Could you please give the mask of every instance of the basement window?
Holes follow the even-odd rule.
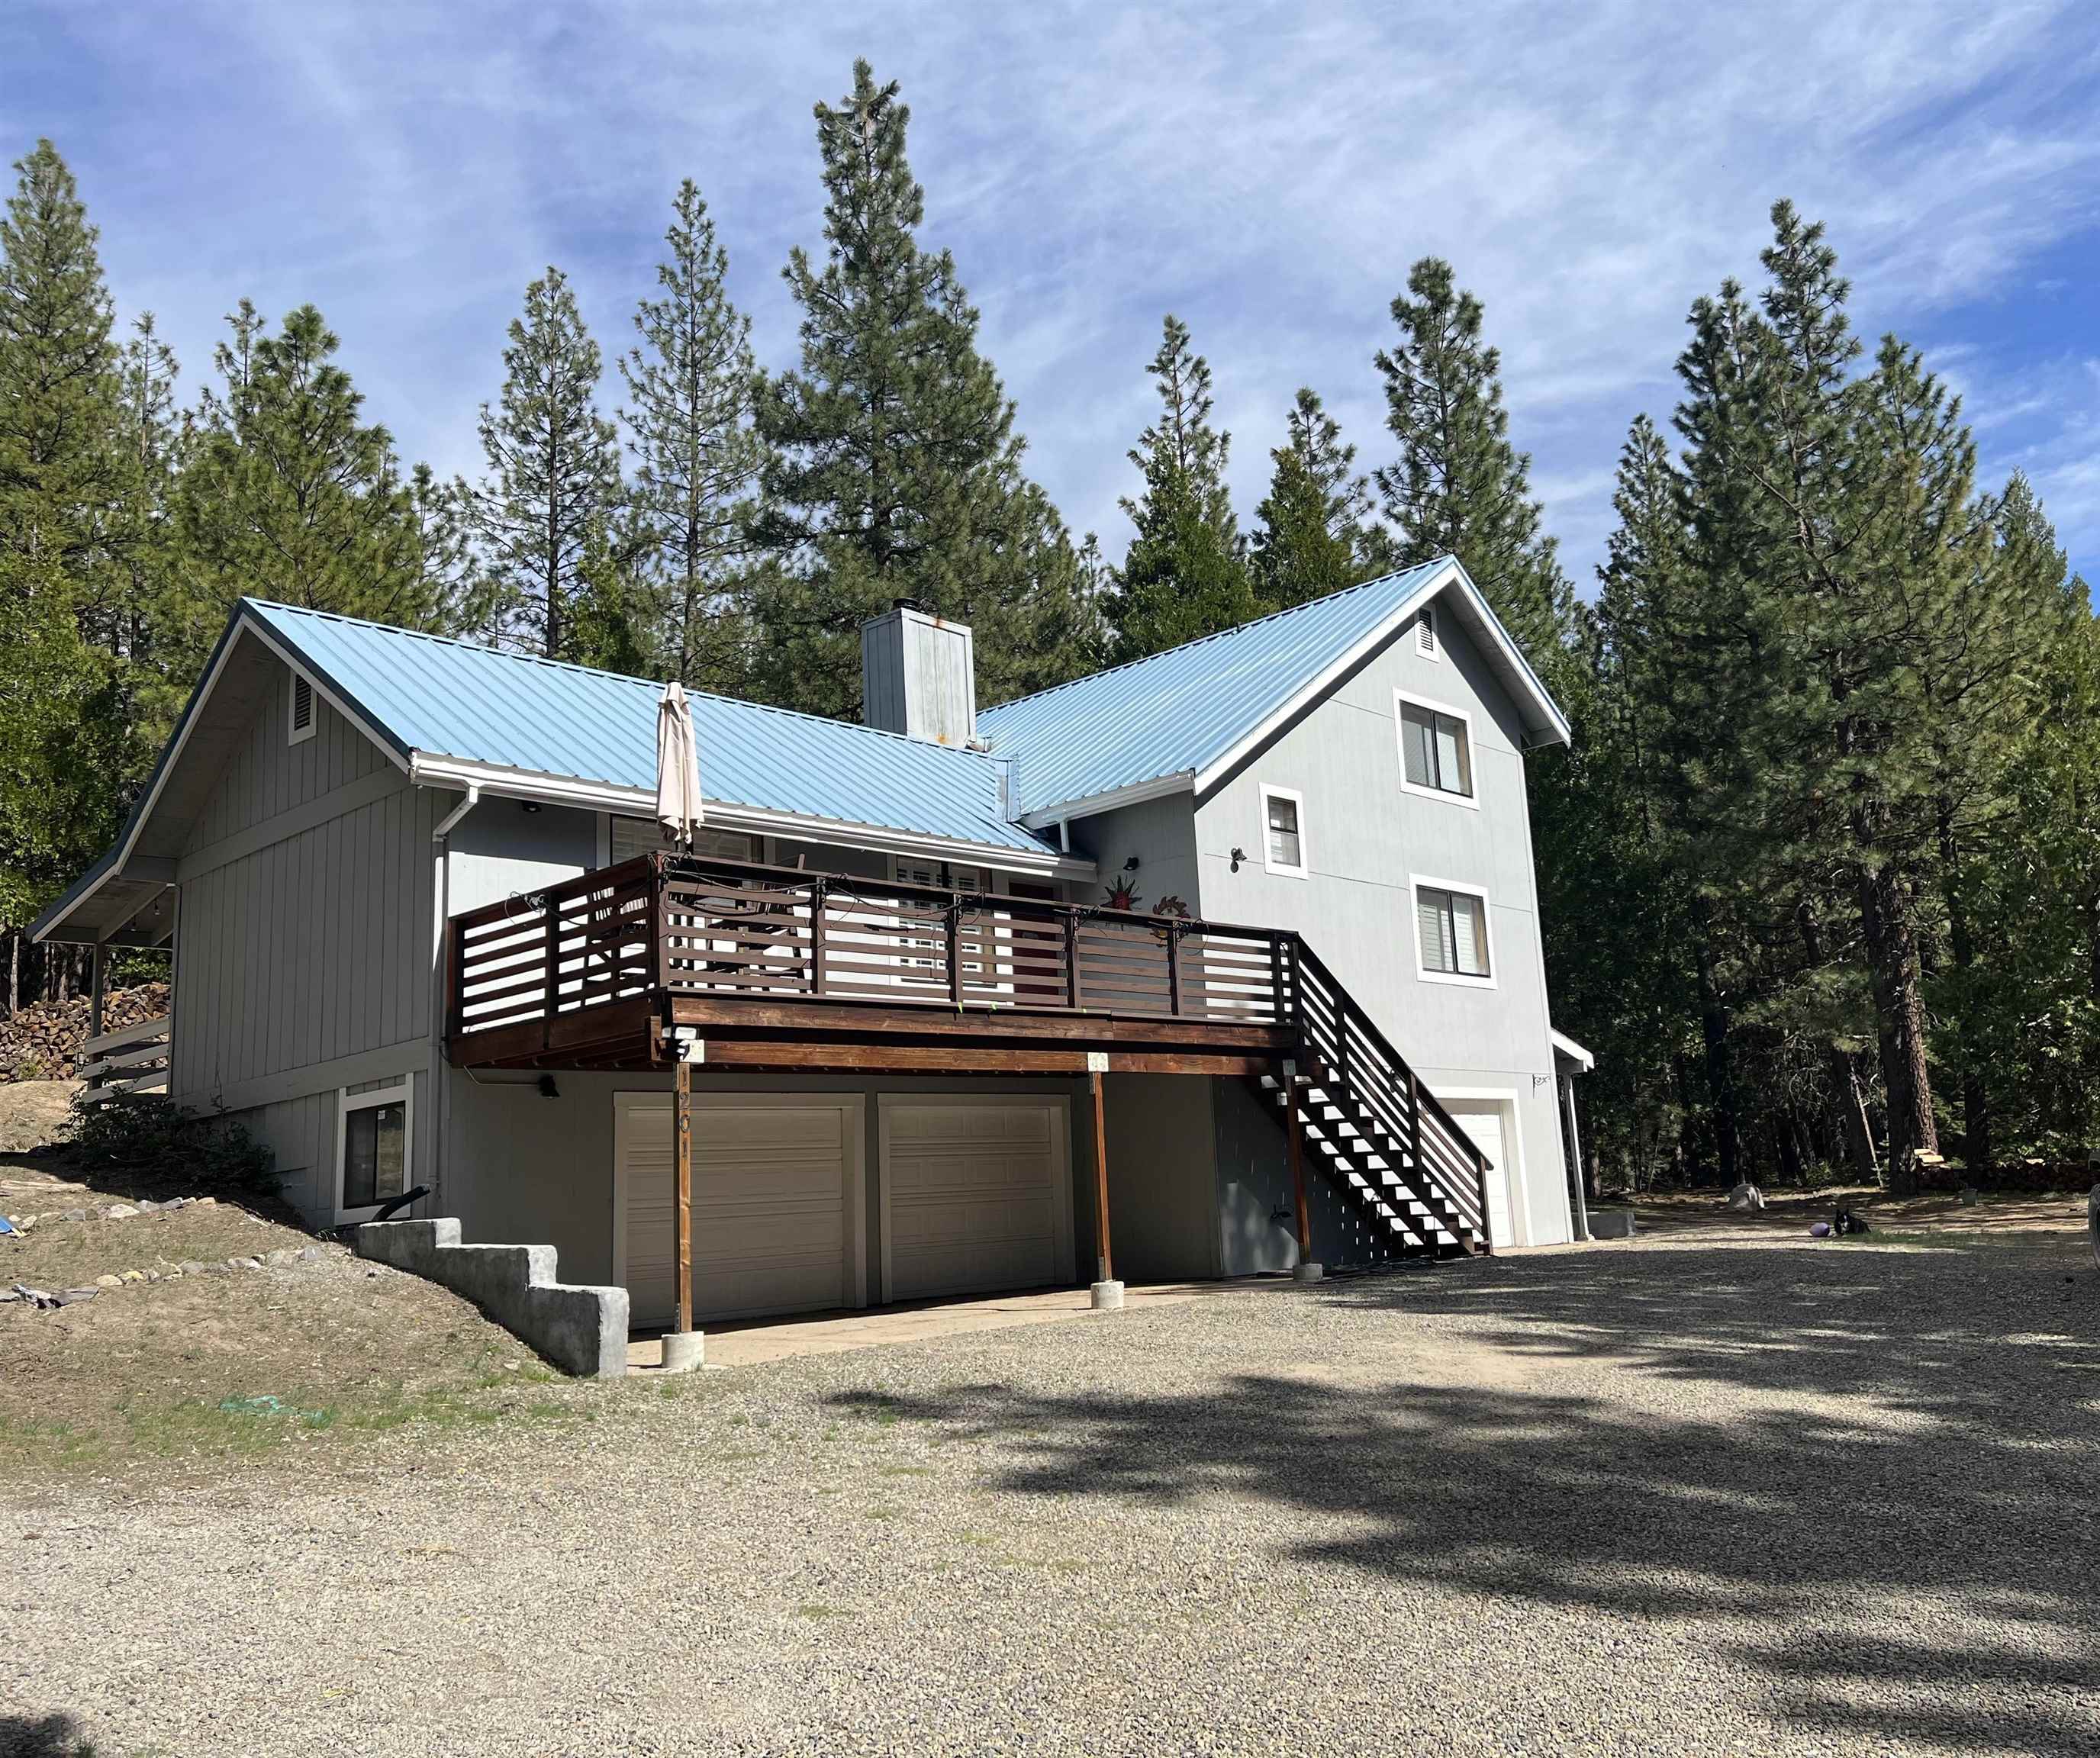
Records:
[[[409,1188],[412,1156],[410,1086],[405,1080],[361,1091],[343,1090],[339,1098],[338,1219],[355,1219],[404,1194]]]
[[[296,670],[293,672],[288,716],[288,744],[296,744],[313,738],[316,729],[317,720],[315,690],[311,681]]]

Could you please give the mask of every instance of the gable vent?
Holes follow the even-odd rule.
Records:
[[[1434,608],[1425,608],[1419,615],[1417,626],[1418,653],[1433,659],[1439,654]]]
[[[315,698],[313,686],[307,676],[294,672],[289,706],[289,723],[287,742],[297,743],[312,736],[315,730]]]

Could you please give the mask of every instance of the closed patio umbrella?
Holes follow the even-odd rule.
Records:
[[[704,822],[695,738],[690,709],[681,685],[674,681],[667,684],[661,700],[657,725],[657,769],[656,817],[667,835],[682,847],[690,847],[693,828]]]

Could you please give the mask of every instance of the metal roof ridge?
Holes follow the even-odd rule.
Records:
[[[551,671],[572,673],[660,693],[668,680],[655,680],[482,644],[467,640],[308,607],[293,606],[245,595],[240,602],[249,608],[277,611],[340,623],[384,635],[423,641]],[[695,688],[687,695],[703,700],[895,741],[912,749],[948,753],[985,764],[997,760],[986,752],[938,742],[848,720]]]
[[[1264,625],[1409,575],[1442,566],[1456,558],[1447,552],[1423,562],[1411,565],[1268,613],[1242,623],[1180,643],[986,708],[983,714],[997,714],[1160,659]]]

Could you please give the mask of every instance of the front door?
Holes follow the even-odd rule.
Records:
[[[1511,1196],[1515,1169],[1506,1143],[1505,1115],[1500,1104],[1468,1108],[1462,1102],[1445,1101],[1456,1122],[1489,1161],[1485,1179],[1491,1245],[1499,1248],[1518,1244],[1513,1224]]]

